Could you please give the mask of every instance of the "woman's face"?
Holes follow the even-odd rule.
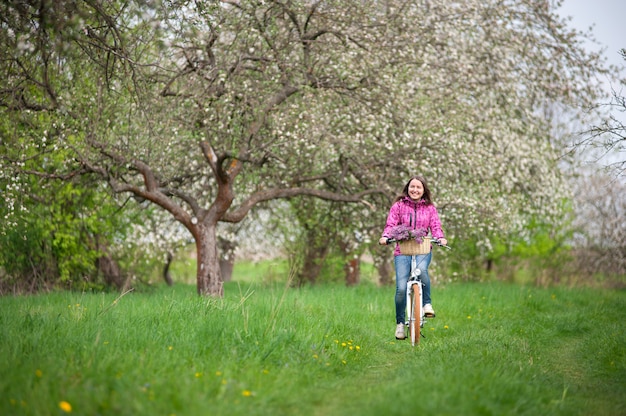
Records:
[[[423,184],[419,181],[420,180],[414,179],[410,181],[408,189],[408,194],[410,198],[417,201],[418,200],[422,197],[424,193],[424,189]]]

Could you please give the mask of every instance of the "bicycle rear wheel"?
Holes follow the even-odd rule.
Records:
[[[413,315],[410,320],[410,334],[412,346],[413,345],[419,344],[420,338],[420,329],[422,310],[421,299],[419,291],[420,289],[420,284],[412,284],[412,313]]]

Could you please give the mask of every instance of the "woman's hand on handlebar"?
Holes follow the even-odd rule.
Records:
[[[388,244],[396,242],[396,240],[389,238],[385,237],[381,237],[379,240],[379,245],[388,245]]]
[[[444,247],[448,249],[450,249],[452,248],[447,245],[447,239],[444,237],[440,238],[432,238],[432,243],[433,243],[439,246]]]

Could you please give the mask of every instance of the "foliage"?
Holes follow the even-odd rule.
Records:
[[[11,120],[3,119],[0,123],[0,155],[6,169],[0,170],[0,191],[4,202],[0,207],[0,214],[4,220],[0,223],[0,292],[15,291],[34,291],[59,286],[67,287],[85,284],[99,284],[104,283],[96,265],[98,259],[109,252],[108,246],[111,241],[123,241],[126,236],[124,230],[126,225],[120,216],[117,201],[111,199],[109,194],[92,176],[62,175],[53,180],[43,180],[46,175],[55,176],[57,172],[63,172],[67,164],[71,164],[69,153],[58,148],[55,142],[56,129],[46,130],[43,126],[54,126],[59,122],[56,115],[36,112],[24,112]]]
[[[0,262],[4,275],[0,284],[0,292],[15,291],[29,291],[59,287],[74,287],[110,285],[97,266],[98,259],[103,256],[112,254],[109,244],[113,241],[121,241],[126,238],[127,218],[119,215],[119,206],[101,189],[94,188],[88,189],[88,183],[66,182],[48,183],[46,189],[29,187],[28,192],[34,192],[37,196],[33,199],[31,194],[22,194],[19,199],[20,211],[10,213],[0,209],[0,214],[11,219],[0,226]]]
[[[241,1],[105,2],[98,3],[65,1],[5,3],[1,6],[0,46],[8,55],[0,64],[0,73],[7,84],[0,94],[1,115],[9,121],[30,116],[29,141],[36,142],[46,136],[62,163],[55,172],[44,169],[47,152],[26,155],[12,151],[2,158],[4,166],[44,178],[95,175],[115,193],[133,196],[162,209],[194,239],[198,248],[197,290],[202,294],[221,295],[217,223],[240,223],[255,206],[274,199],[310,196],[354,206],[348,209],[354,222],[340,231],[342,241],[355,234],[370,236],[372,225],[407,177],[416,172],[435,179],[437,202],[450,239],[472,239],[487,247],[486,236],[518,234],[530,218],[539,216],[556,223],[560,216],[558,203],[568,192],[557,164],[562,138],[552,134],[555,121],[548,110],[564,108],[576,113],[597,97],[596,75],[607,73],[597,55],[584,51],[582,34],[571,33],[547,3],[528,0],[494,1],[374,2],[335,0],[320,2]],[[24,169],[25,156],[39,163],[40,168]]]
[[[518,234],[506,235],[488,235],[478,241],[470,240],[455,240],[453,252],[437,255],[437,264],[443,274],[458,279],[474,281],[489,280],[494,278],[514,281],[516,272],[521,268],[532,269],[531,274],[537,278],[523,282],[542,284],[558,283],[558,277],[572,273],[571,244],[573,232],[573,213],[569,201],[563,201],[559,212],[563,212],[563,217],[558,224],[548,222],[543,218],[530,218],[528,222]],[[554,278],[547,281],[543,276],[552,272]],[[456,255],[461,252],[465,255]]]
[[[59,115],[26,110],[13,118],[0,120],[0,156],[6,169],[0,170],[0,193],[4,200],[0,210],[3,220],[0,224],[0,292],[17,291],[33,291],[58,287],[70,287],[76,289],[101,288],[107,286],[121,285],[126,278],[147,273],[147,269],[138,273],[133,262],[138,258],[145,259],[151,255],[137,247],[131,231],[148,223],[152,216],[146,211],[128,209],[125,201],[112,197],[110,191],[92,175],[78,175],[72,172],[67,173],[66,168],[74,163],[69,152],[60,148],[56,140],[59,133],[58,126],[62,119]],[[118,281],[113,283],[98,265],[98,261],[104,256],[110,256],[112,261],[124,265],[125,276],[118,276]],[[74,136],[71,140],[81,140]]]
[[[417,348],[393,338],[393,289],[364,285],[352,289],[336,284],[288,290],[282,285],[243,284],[230,282],[222,300],[193,297],[189,287],[160,285],[149,291],[121,295],[60,292],[34,296],[0,298],[0,357],[0,413],[13,415],[62,414],[70,405],[73,414],[127,415],[167,414],[186,415],[308,415],[453,414],[476,415],[490,414],[611,415],[624,413],[626,403],[623,379],[626,368],[626,329],[620,323],[626,319],[626,293],[618,291],[556,288],[544,289],[505,284],[454,284],[434,289],[439,317],[425,323],[425,337]],[[409,384],[431,386],[424,399],[416,400],[413,394],[397,394]]]
[[[576,194],[574,209],[577,215],[574,224],[575,233],[572,237],[572,244],[576,250],[577,268],[579,273],[587,275],[602,274],[610,276],[626,275],[626,223],[624,219],[626,215],[626,184],[615,179],[610,175],[593,172],[577,181],[574,187]]]

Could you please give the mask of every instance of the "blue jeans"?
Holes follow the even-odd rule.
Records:
[[[394,256],[394,260],[396,275],[396,292],[395,296],[396,314],[396,324],[405,323],[406,307],[406,296],[407,284],[411,271],[411,260],[412,256],[402,255]],[[421,271],[420,277],[423,284],[423,305],[431,303],[430,288],[430,280],[428,272],[428,267],[431,261],[432,253],[421,255],[417,255],[417,266]]]

